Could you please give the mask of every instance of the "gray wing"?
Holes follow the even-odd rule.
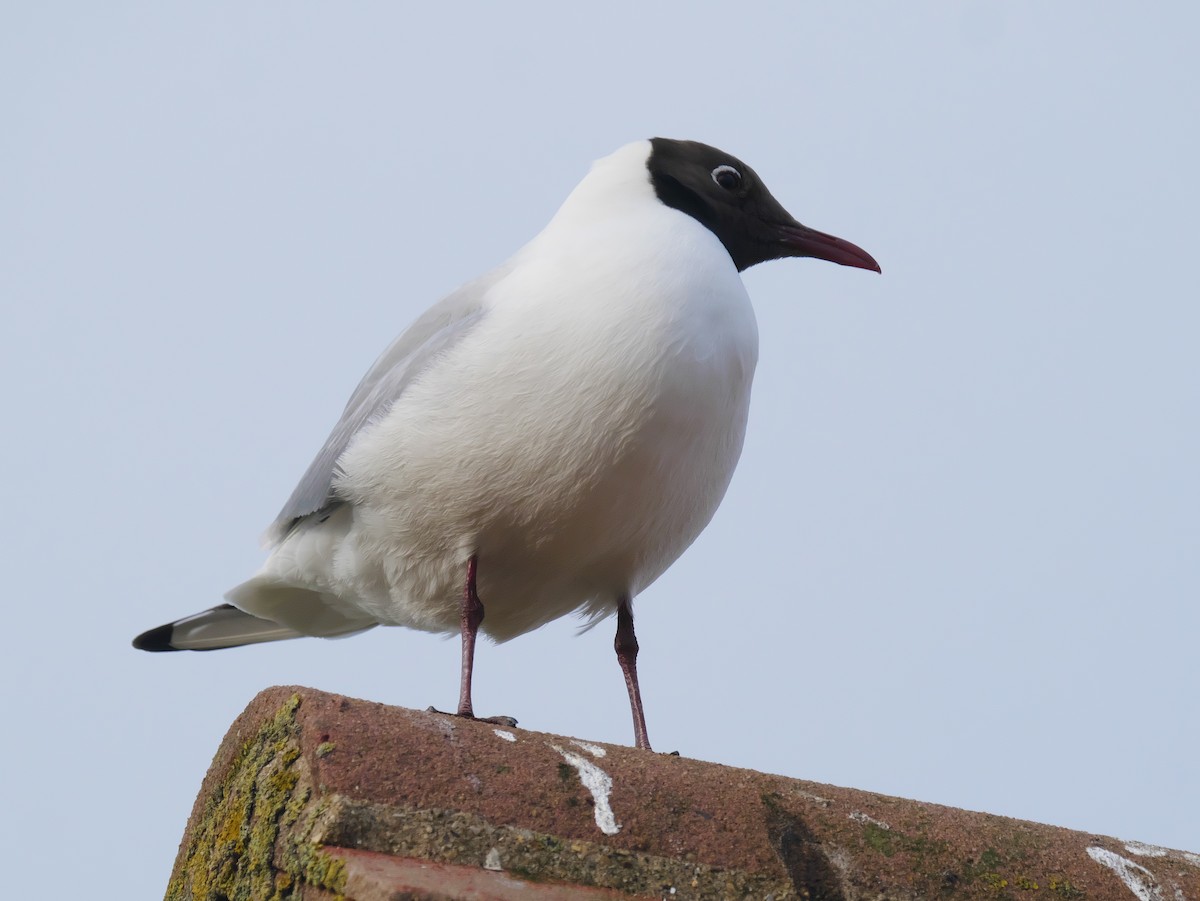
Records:
[[[392,343],[374,363],[352,394],[337,424],[264,537],[269,545],[282,540],[301,519],[336,504],[340,499],[332,491],[338,460],[356,434],[365,426],[385,413],[406,388],[439,356],[454,346],[479,323],[485,313],[483,299],[489,289],[510,271],[511,266],[506,265],[456,290],[429,309]]]

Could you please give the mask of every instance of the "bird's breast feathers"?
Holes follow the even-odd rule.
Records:
[[[660,206],[653,213],[667,218],[666,242],[662,222],[647,222],[647,236],[635,229],[593,230],[589,240],[529,255],[489,292],[487,320],[418,379],[381,420],[361,432],[341,460],[338,490],[356,506],[356,560],[375,559],[391,571],[384,581],[406,581],[425,559],[432,570],[457,573],[458,558],[476,551],[497,563],[481,568],[481,579],[492,584],[489,619],[505,605],[498,570],[540,566],[539,588],[559,592],[570,609],[586,599],[555,584],[552,569],[561,567],[564,579],[602,568],[613,592],[637,590],[658,576],[707,524],[723,495],[740,452],[757,349],[756,323],[744,287],[728,256],[706,229]]]

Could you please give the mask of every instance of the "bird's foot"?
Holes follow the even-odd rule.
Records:
[[[432,706],[426,708],[426,712],[449,716],[453,716],[510,728],[515,728],[519,722],[513,717],[504,715],[487,717],[479,717],[472,714],[462,713],[451,713],[439,710]]]
[[[478,721],[511,728],[515,728],[518,722],[516,718],[505,715],[498,715],[489,717],[471,717],[478,720]]]

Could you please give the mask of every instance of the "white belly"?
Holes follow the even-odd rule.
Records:
[[[683,236],[700,247],[644,267],[611,267],[612,255],[568,247],[550,266],[519,266],[501,286],[486,320],[406,391],[387,416],[361,433],[342,458],[338,491],[351,501],[351,516],[336,517],[326,526],[340,533],[311,561],[300,561],[311,583],[381,622],[438,631],[457,631],[466,560],[478,554],[478,590],[486,612],[482,630],[504,640],[573,611],[607,614],[622,595],[634,595],[658,577],[708,524],[726,490],[741,449],[758,344],[754,316],[740,278],[709,231],[698,225]],[[543,286],[572,283],[586,286],[586,296],[548,296]]]

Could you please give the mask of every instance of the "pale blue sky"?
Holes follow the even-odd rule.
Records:
[[[354,5],[274,4],[17,4],[0,31],[0,360],[9,425],[3,445],[9,648],[2,661],[10,734],[4,743],[7,848],[21,848],[14,898],[69,860],[83,872],[113,874],[111,897],[153,897],[162,891],[193,797],[227,725],[259,688],[293,682],[403,706],[453,705],[459,649],[432,636],[386,629],[344,642],[305,641],[212,654],[146,655],[128,648],[136,631],[214,604],[262,560],[257,542],[378,350],[439,295],[504,259],[542,226],[592,160],[631,140],[658,134],[709,141],[747,160],[800,221],[859,243],[882,263],[883,277],[806,260],[768,264],[746,274],[763,340],[743,464],[712,527],[637,604],[643,686],[652,742],[688,756],[1200,851],[1199,678],[1200,309],[1194,289],[1200,149],[1196,5],[1082,3],[646,4]],[[577,639],[569,620],[477,655],[476,709],[513,714],[530,728],[628,744],[632,733],[609,623]]]

